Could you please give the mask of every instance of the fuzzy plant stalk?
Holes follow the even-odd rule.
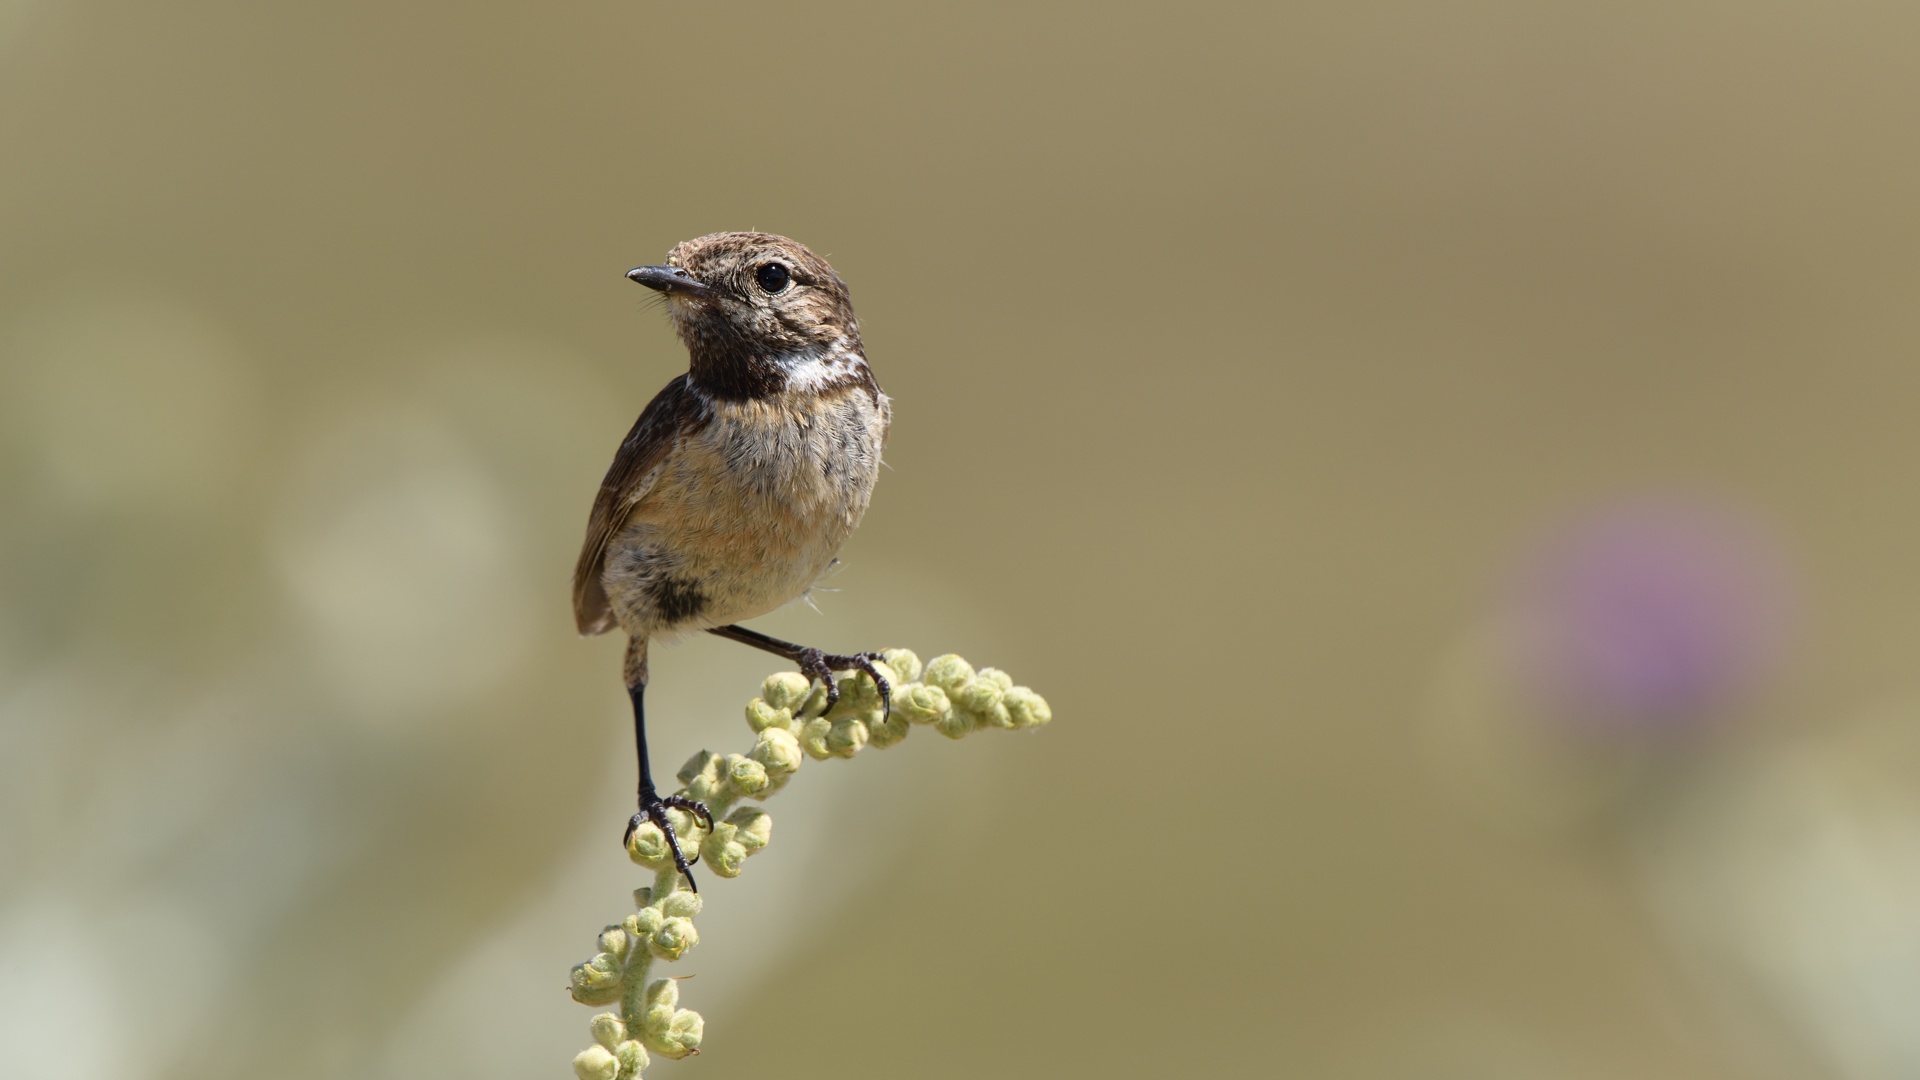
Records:
[[[678,808],[667,811],[684,848],[698,849],[701,865],[722,879],[740,876],[749,857],[764,849],[771,838],[772,817],[757,804],[786,786],[807,759],[853,758],[864,748],[886,749],[903,741],[914,725],[926,725],[953,740],[986,729],[1031,729],[1045,724],[1052,718],[1045,699],[994,668],[975,669],[958,655],[943,655],[923,665],[912,651],[886,650],[880,672],[892,686],[892,712],[885,711],[875,682],[863,672],[838,677],[839,700],[829,709],[827,689],[790,670],[770,676],[744,713],[756,742],[746,754],[697,753],[679,770],[680,794],[706,804],[714,819],[712,828]],[[666,836],[650,822],[634,830],[627,846],[631,860],[654,873],[653,885],[635,890],[636,911],[601,931],[597,955],[571,969],[571,995],[583,1005],[616,1007],[596,1015],[590,1024],[594,1043],[573,1059],[579,1080],[635,1080],[654,1055],[678,1059],[699,1052],[705,1025],[698,1012],[680,1007],[677,980],[653,975],[655,963],[677,961],[700,940],[694,921],[704,902],[677,873]]]

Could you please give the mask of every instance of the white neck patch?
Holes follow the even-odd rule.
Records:
[[[848,339],[842,335],[824,350],[809,350],[780,357],[780,363],[787,380],[787,388],[802,391],[815,391],[844,382],[864,363],[863,357],[848,347]]]

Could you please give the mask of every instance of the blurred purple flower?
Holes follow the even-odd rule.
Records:
[[[1711,721],[1724,708],[1750,696],[1780,659],[1787,631],[1789,585],[1785,562],[1765,529],[1728,513],[1684,502],[1645,502],[1608,507],[1560,531],[1544,544],[1523,572],[1519,594],[1520,658],[1525,679],[1555,712],[1586,726],[1620,730],[1691,730]]]

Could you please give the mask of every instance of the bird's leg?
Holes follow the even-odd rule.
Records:
[[[767,651],[797,664],[804,675],[822,681],[827,691],[827,703],[829,710],[838,702],[839,690],[831,675],[837,671],[857,670],[866,673],[876,684],[883,706],[883,715],[890,713],[890,683],[873,665],[884,659],[883,653],[867,652],[840,655],[825,653],[818,649],[783,641],[738,625],[726,625],[709,629],[711,633]]]
[[[638,787],[638,811],[627,824],[623,838],[623,847],[630,841],[633,834],[644,822],[651,821],[661,830],[672,854],[677,870],[683,875],[694,892],[698,891],[690,870],[690,863],[683,853],[676,833],[667,815],[667,809],[676,808],[702,819],[710,831],[713,824],[712,815],[702,803],[680,795],[659,796],[651,777],[645,726],[644,695],[646,683],[645,641],[629,644],[628,663],[628,688],[632,706],[639,778]]]

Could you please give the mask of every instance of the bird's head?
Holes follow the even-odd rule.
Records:
[[[859,331],[847,287],[826,261],[795,240],[767,233],[728,231],[681,242],[670,251],[664,265],[638,267],[626,275],[632,280],[664,294],[676,330],[689,349],[695,381],[729,396],[758,396],[797,367],[834,354],[860,354]]]

